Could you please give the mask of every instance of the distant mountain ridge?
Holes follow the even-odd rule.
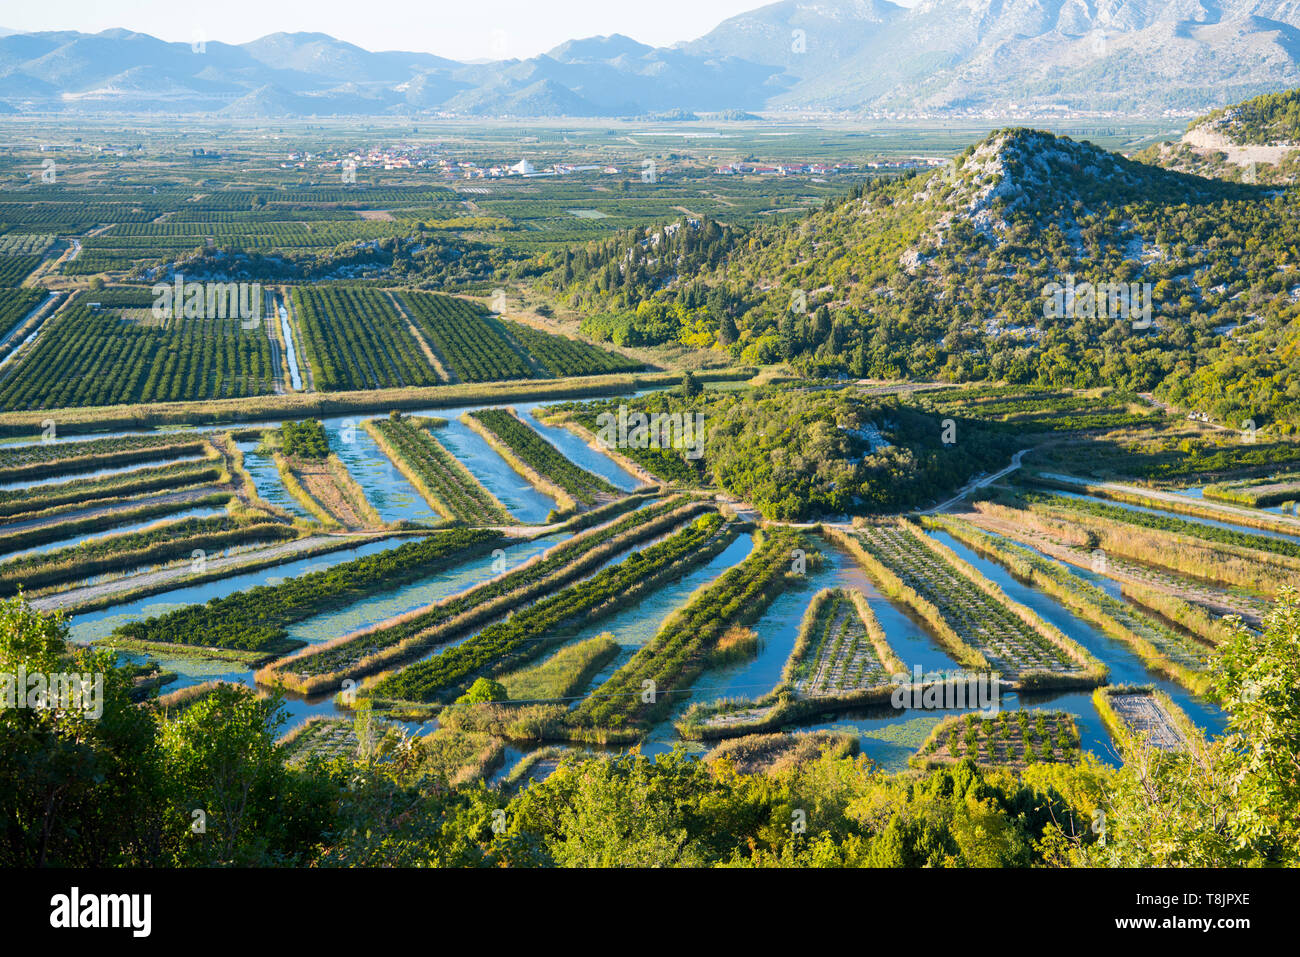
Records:
[[[447,112],[473,115],[632,116],[675,110],[698,111],[808,109],[842,111],[956,112],[1086,110],[1138,113],[1202,112],[1254,95],[1300,84],[1300,2],[1296,0],[924,0],[911,9],[883,0],[784,0],[728,19],[699,39],[657,49],[620,34],[569,40],[541,56],[472,64],[417,52],[372,52],[322,33],[276,33],[244,44],[167,42],[129,30],[0,34],[0,99],[23,111],[218,113],[237,116],[394,115]]]

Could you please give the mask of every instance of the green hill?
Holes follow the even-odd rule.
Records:
[[[635,230],[544,260],[540,284],[585,315],[584,332],[635,346],[671,342],[718,350],[746,363],[788,362],[806,373],[962,381],[993,380],[1077,387],[1106,386],[1161,393],[1227,418],[1300,425],[1289,373],[1294,340],[1292,290],[1300,288],[1295,242],[1296,194],[1175,172],[1041,131],[1005,128],[973,146],[952,166],[863,187],[803,218],[775,221],[747,231],[693,219],[654,229]],[[1237,378],[1227,389],[1217,379],[1228,355]],[[1084,283],[1109,287],[1097,301],[1083,295]],[[1252,363],[1262,371],[1258,378],[1240,376]],[[1068,303],[1061,290],[1072,286],[1081,294]],[[1132,302],[1113,298],[1120,285]]]

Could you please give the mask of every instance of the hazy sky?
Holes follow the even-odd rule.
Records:
[[[229,0],[181,5],[174,0],[59,0],[10,4],[0,14],[0,27],[11,31],[72,30],[91,32],[119,26],[170,40],[191,42],[197,34],[210,41],[242,42],[275,32],[324,32],[372,50],[418,50],[460,60],[533,56],[569,39],[618,32],[655,46],[697,38],[734,14],[766,5],[764,0],[459,0]]]

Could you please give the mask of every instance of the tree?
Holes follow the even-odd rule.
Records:
[[[730,346],[738,340],[739,336],[739,332],[734,320],[729,314],[724,312],[721,317],[717,334],[717,338],[719,343],[724,346]]]
[[[182,859],[189,864],[248,864],[269,863],[267,856],[282,823],[284,786],[287,773],[274,742],[274,731],[285,720],[277,699],[258,697],[251,689],[224,683],[164,725],[161,741],[163,770],[174,793],[169,818],[172,827],[190,835],[182,838]],[[195,831],[195,821],[202,821],[201,830]]]
[[[1214,680],[1215,691],[1229,713],[1226,755],[1237,797],[1231,828],[1239,847],[1257,849],[1269,862],[1293,866],[1300,862],[1300,590],[1289,589],[1281,594],[1260,635],[1238,623],[1230,639],[1220,645]]]
[[[162,784],[153,761],[156,750],[153,718],[130,700],[130,678],[112,665],[112,654],[68,645],[68,621],[60,615],[45,616],[32,609],[20,596],[0,602],[0,800],[0,867],[60,866],[93,867],[153,864],[159,851],[156,809],[160,803]],[[47,686],[51,675],[91,675],[91,690],[74,709],[49,707],[29,694],[32,677],[39,675]],[[27,675],[27,687],[17,687],[18,675]]]
[[[699,396],[703,391],[703,387],[691,371],[687,370],[683,374],[681,385],[681,393],[684,398],[690,399]]]
[[[508,694],[505,688],[500,682],[484,677],[479,677],[457,701],[458,704],[473,704],[508,700]]]

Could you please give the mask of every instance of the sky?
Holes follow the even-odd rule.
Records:
[[[0,27],[8,31],[71,30],[92,33],[119,26],[168,40],[190,42],[196,39],[240,43],[274,32],[323,32],[368,49],[428,52],[458,60],[524,58],[544,52],[569,39],[619,32],[656,47],[702,36],[730,16],[765,5],[765,0],[376,0],[229,0],[181,5],[174,0],[59,0],[8,5],[0,14]]]

